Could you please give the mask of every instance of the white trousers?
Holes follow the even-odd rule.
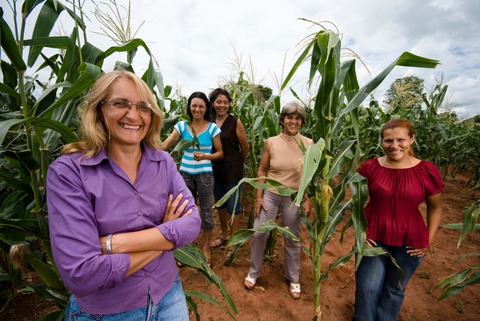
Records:
[[[294,205],[290,196],[282,196],[265,190],[263,196],[263,200],[268,210],[261,209],[259,215],[254,222],[254,228],[269,220],[275,220],[279,209],[282,208],[282,226],[289,227],[292,233],[298,237],[300,236],[301,228],[301,223],[298,206]],[[300,270],[300,259],[301,245],[299,241],[293,241],[285,237],[284,244],[284,277],[291,282],[299,282]],[[255,278],[260,277],[262,271],[266,244],[269,234],[256,232],[253,237],[251,245],[251,257],[249,273],[250,277]]]

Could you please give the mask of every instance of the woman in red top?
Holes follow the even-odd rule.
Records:
[[[441,193],[444,187],[438,170],[434,164],[414,157],[411,147],[415,139],[413,125],[406,119],[394,119],[384,124],[381,130],[381,143],[385,156],[368,160],[359,168],[359,173],[368,179],[369,201],[365,209],[367,224],[367,241],[371,246],[381,247],[390,254],[401,268],[401,273],[392,262],[389,255],[371,256],[364,256],[356,272],[355,315],[353,321],[393,321],[397,319],[404,297],[405,287],[424,257],[439,227],[442,215],[442,202]],[[426,217],[426,224],[418,208],[424,200],[427,206]]]

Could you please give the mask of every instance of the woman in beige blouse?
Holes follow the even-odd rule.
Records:
[[[265,142],[258,171],[258,177],[264,176],[274,179],[291,188],[298,189],[299,187],[302,169],[302,161],[303,155],[300,145],[314,144],[312,140],[299,133],[300,127],[305,124],[305,110],[298,102],[294,101],[283,106],[280,116],[280,123],[283,129],[282,133],[269,139]],[[275,220],[279,208],[282,208],[282,225],[289,227],[292,233],[299,237],[301,230],[301,222],[299,212],[299,207],[294,204],[290,196],[282,196],[274,189],[257,189],[256,194],[255,217],[254,228],[269,220]],[[295,241],[285,238],[284,275],[290,284],[289,292],[293,299],[297,299],[301,296],[300,279],[300,259],[301,245],[299,241]],[[262,271],[264,251],[269,234],[256,232],[253,237],[251,245],[251,253],[250,268],[247,276],[244,281],[245,288],[252,291],[255,287],[256,282]],[[306,199],[303,205],[306,215],[310,212],[313,206],[312,200]],[[263,183],[266,180],[258,180]]]

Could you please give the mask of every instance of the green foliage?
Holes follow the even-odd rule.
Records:
[[[442,292],[438,299],[439,301],[459,294],[465,287],[480,283],[480,264],[473,264],[473,265],[459,270],[446,278],[436,285],[433,289],[434,291],[441,288]],[[475,232],[480,230],[480,224],[477,223],[480,216],[480,199],[479,199],[466,208],[462,213],[462,217],[463,223],[455,224],[448,224],[442,227],[457,230],[462,230],[457,246],[458,249],[467,234],[471,233],[472,239]],[[480,257],[480,253],[471,253],[456,259],[453,265],[466,258],[475,257]]]
[[[457,309],[457,310],[459,313],[463,313],[464,303],[465,302],[461,300],[459,301],[458,301],[456,305]]]
[[[384,102],[388,110],[392,110],[399,106],[408,109],[420,106],[424,95],[424,85],[423,87],[424,80],[413,75],[412,75],[397,79],[393,82],[389,88],[386,93],[386,98]]]
[[[231,297],[222,281],[213,271],[209,266],[202,252],[197,248],[191,244],[175,250],[174,254],[177,261],[194,268],[204,276],[207,281],[216,285],[220,291],[224,300],[226,301],[228,308],[223,307],[217,300],[206,294],[195,291],[185,291],[187,298],[187,303],[189,307],[195,314],[197,320],[200,320],[200,316],[198,313],[195,302],[193,301],[193,297],[197,297],[213,304],[221,308],[226,312],[234,319],[235,319],[234,315],[237,314],[237,309]]]
[[[429,270],[426,269],[419,272],[419,278],[428,279],[432,278],[431,277],[431,274]]]
[[[290,239],[295,240],[300,240],[287,228],[285,228],[278,225],[272,220],[269,220],[254,228],[243,229],[236,232],[230,237],[227,243],[227,247],[235,246],[232,254],[230,258],[226,263],[228,265],[232,263],[235,260],[236,254],[242,245],[246,243],[253,235],[256,232],[266,233],[270,233],[270,235],[275,235],[278,233]]]
[[[444,289],[438,299],[439,301],[459,294],[465,287],[473,285],[480,283],[480,264],[477,264],[470,267],[461,270],[449,276],[441,282],[434,287],[434,290],[440,288]],[[476,256],[480,257],[480,254],[476,254]]]

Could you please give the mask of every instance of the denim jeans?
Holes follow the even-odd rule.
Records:
[[[227,208],[227,212],[231,215],[233,214],[237,215],[241,214],[241,193],[243,186],[243,182],[238,189],[232,194],[224,204],[218,208]],[[234,187],[238,184],[236,183],[227,183],[215,182],[214,187],[214,191],[215,201],[217,202]],[[234,208],[235,205],[235,210]]]
[[[423,259],[423,257],[409,256],[406,246],[389,246],[380,242],[376,241],[377,245],[390,253],[402,270],[401,272],[393,263],[388,254],[370,257],[364,256],[356,272],[355,313],[352,321],[396,321],[404,299],[405,289],[408,282]]]
[[[180,172],[180,173],[184,180],[186,185],[193,194],[194,198],[198,197],[200,208],[200,212],[202,223],[202,229],[206,231],[212,231],[214,227],[212,205],[213,200],[213,196],[214,180],[213,173],[201,173],[193,175],[185,172]]]
[[[189,321],[189,316],[185,296],[179,277],[178,275],[171,288],[154,308],[151,320],[146,320],[147,306],[115,314],[101,315],[95,315],[89,314],[81,310],[73,294],[70,297],[65,317],[65,321],[170,321]]]

